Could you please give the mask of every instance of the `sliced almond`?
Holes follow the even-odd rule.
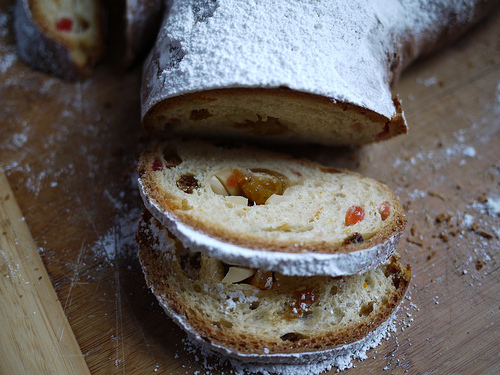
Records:
[[[227,196],[225,197],[226,203],[230,205],[230,207],[239,206],[248,206],[248,199],[242,196]]]
[[[281,195],[275,194],[273,194],[266,200],[265,204],[268,205],[276,205],[289,200],[289,197]]]
[[[254,275],[255,274],[255,270],[247,268],[234,266],[235,267],[230,267],[227,273],[222,281],[223,284],[231,284],[240,282]]]
[[[214,175],[221,183],[229,194],[229,195],[234,196],[242,195],[242,191],[240,187],[236,184],[232,183],[233,181],[233,169],[231,168],[225,168],[225,169],[217,171]]]
[[[215,193],[219,195],[228,196],[229,194],[225,187],[224,186],[216,176],[212,176],[210,180],[210,185],[212,189],[214,192]]]

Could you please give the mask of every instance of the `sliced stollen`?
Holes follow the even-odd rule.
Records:
[[[152,150],[143,152],[138,165],[140,191],[147,209],[192,251],[201,252],[230,264],[277,271],[284,274],[305,276],[320,275],[340,276],[361,272],[384,263],[395,251],[406,222],[402,208],[396,196],[384,184],[369,178],[364,178],[355,173],[323,166],[312,161],[242,144],[212,142],[194,139],[172,139],[155,145]]]
[[[275,272],[231,266],[203,254],[190,252],[146,210],[141,219],[137,236],[139,247],[139,257],[148,285],[169,316],[186,331],[191,338],[217,352],[248,362],[283,363],[303,364],[313,361],[330,359],[346,350],[352,350],[383,334],[402,300],[408,287],[411,277],[409,266],[403,267],[395,255],[384,264],[362,274],[341,277],[321,276],[306,277],[288,276]],[[240,277],[233,277],[235,267],[239,272],[250,271]]]
[[[437,49],[457,37],[498,5],[496,0],[380,0],[328,1],[306,0],[274,0],[250,2],[244,0],[174,1],[171,10],[165,19],[154,48],[145,64],[142,91],[142,114],[144,127],[151,132],[203,136],[223,136],[332,144],[364,144],[389,138],[408,131],[399,100],[391,94],[391,89],[403,70],[417,58]]]
[[[104,16],[105,12],[99,0],[80,1],[76,0],[17,0],[16,3],[14,24],[16,37],[16,42],[19,55],[28,65],[45,72],[71,80],[88,77],[91,73],[93,68],[103,58],[105,45]]]
[[[128,67],[137,62],[142,61],[149,52],[155,40],[165,9],[167,0],[125,0],[124,23],[125,23],[124,30],[125,43],[124,60],[124,65]]]

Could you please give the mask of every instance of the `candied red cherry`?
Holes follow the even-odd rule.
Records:
[[[72,30],[73,28],[73,20],[72,20],[69,18],[64,17],[59,20],[56,25],[56,29],[59,31],[63,31],[68,32]]]
[[[345,218],[345,224],[346,226],[350,226],[356,224],[360,222],[364,219],[365,213],[363,209],[359,206],[352,206],[347,210]]]
[[[234,187],[238,186],[238,182],[234,174],[232,174],[227,178],[226,183],[226,185],[229,187]]]
[[[152,170],[155,171],[159,171],[163,170],[163,163],[159,160],[155,160],[152,164]]]
[[[378,208],[379,212],[381,215],[381,219],[384,221],[390,216],[391,212],[391,207],[389,202],[387,201],[385,201],[381,203]]]

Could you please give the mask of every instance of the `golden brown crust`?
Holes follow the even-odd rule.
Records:
[[[158,239],[150,230],[149,223],[152,218],[149,212],[145,211],[142,218],[142,222],[137,235],[137,240],[139,244],[139,256],[145,275],[147,283],[168,313],[174,317],[184,327],[200,336],[202,340],[213,345],[226,348],[230,351],[241,354],[263,353],[270,354],[286,353],[284,354],[311,352],[328,350],[358,341],[377,328],[391,316],[402,301],[410,282],[411,274],[409,266],[405,268],[394,256],[385,270],[393,279],[395,290],[387,299],[384,305],[362,318],[354,324],[336,327],[327,332],[323,331],[316,332],[305,339],[291,340],[270,340],[265,333],[258,337],[252,337],[248,333],[235,331],[229,325],[215,324],[211,321],[196,307],[186,305],[182,299],[183,292],[174,288],[171,278],[179,278],[182,271],[179,265],[166,255],[165,249],[158,249]],[[154,218],[151,225],[160,227],[159,223]]]

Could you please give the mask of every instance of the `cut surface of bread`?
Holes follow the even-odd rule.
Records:
[[[83,1],[75,0],[17,0],[15,19],[16,38],[19,54],[23,60],[33,67],[52,74],[69,79],[75,79],[88,76],[93,68],[103,57],[105,44],[104,19],[104,10],[100,0]]]
[[[140,189],[145,205],[160,221],[189,247],[230,263],[271,269],[287,274],[312,275],[316,274],[343,275],[359,272],[385,262],[396,249],[398,241],[406,223],[402,208],[397,198],[385,185],[354,173],[323,166],[314,162],[259,148],[231,143],[216,143],[192,139],[187,140],[176,139],[155,145],[153,150],[142,153],[138,166]]]
[[[300,363],[326,357],[331,351],[361,340],[378,328],[391,317],[403,299],[411,278],[409,267],[403,267],[395,255],[385,264],[362,274],[342,277],[318,276],[310,277],[288,276],[278,273],[228,265],[216,259],[202,254],[190,252],[146,210],[140,223],[137,238],[139,245],[139,256],[147,282],[162,306],[170,316],[196,340],[216,351],[245,361],[283,363]]]
[[[346,103],[336,102],[317,95],[291,90],[285,87],[279,88],[235,88],[207,90],[199,93],[190,93],[166,99],[160,102],[145,114],[143,122],[147,129],[158,134],[169,132],[176,135],[196,134],[202,136],[220,137],[274,141],[308,142],[324,144],[363,144],[390,138],[396,135],[406,133],[406,123],[398,99],[394,99],[396,111],[391,119],[364,108]]]

